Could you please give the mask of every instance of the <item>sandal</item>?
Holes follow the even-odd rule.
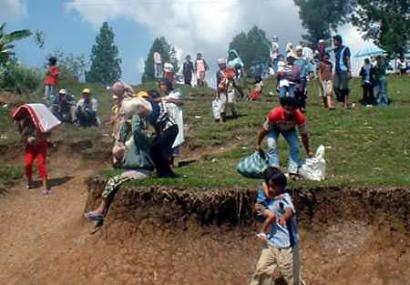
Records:
[[[100,213],[91,211],[86,213],[85,212],[84,217],[87,219],[93,221],[102,221],[104,219],[104,215]]]

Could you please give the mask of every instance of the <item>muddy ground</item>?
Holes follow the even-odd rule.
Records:
[[[98,171],[109,168],[109,157],[110,141],[101,141],[98,146],[89,141],[80,140],[69,145],[54,142],[50,147],[51,157],[49,167],[53,194],[46,197],[41,194],[41,189],[25,190],[23,182],[5,192],[0,192],[0,285],[89,284],[160,284],[179,285],[188,284],[207,285],[248,284],[254,269],[262,243],[254,236],[258,227],[254,222],[252,207],[256,193],[254,189],[224,189],[220,191],[201,191],[194,193],[192,189],[140,188],[122,187],[117,195],[104,225],[99,231],[94,232],[93,224],[84,220],[82,213],[97,204],[105,181],[100,178],[88,179]],[[300,231],[303,274],[306,284],[323,285],[401,285],[410,284],[410,189],[353,189],[321,188],[308,190],[295,189],[291,191],[296,205]],[[0,147],[0,155],[4,161],[24,165],[19,146]],[[198,151],[193,159],[200,159],[202,153]]]

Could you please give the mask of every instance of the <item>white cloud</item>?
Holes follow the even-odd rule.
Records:
[[[100,26],[103,21],[121,18],[128,18],[147,27],[151,33],[153,37],[164,36],[169,40],[171,44],[178,48],[179,56],[183,58],[186,53],[193,55],[201,51],[211,64],[216,58],[226,55],[226,50],[234,35],[242,31],[247,31],[255,24],[266,31],[269,38],[276,33],[279,37],[283,46],[287,41],[295,41],[299,39],[302,29],[298,15],[298,9],[292,1],[274,0],[268,1],[256,0],[138,0],[73,0],[66,5],[67,10],[78,12],[84,20],[90,23],[96,28]]]
[[[1,21],[6,21],[15,19],[25,15],[26,13],[26,1],[24,0],[0,0],[0,8],[1,6],[0,13],[0,17]]]

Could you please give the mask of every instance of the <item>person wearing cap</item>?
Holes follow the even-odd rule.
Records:
[[[82,92],[83,97],[77,102],[76,109],[76,124],[79,126],[84,127],[99,126],[99,120],[97,116],[97,108],[98,104],[96,99],[92,97],[91,91],[89,88],[85,88]]]
[[[276,75],[279,82],[279,94],[280,98],[289,97],[295,97],[296,88],[300,88],[300,67],[295,64],[296,57],[293,53],[289,53],[287,57],[287,65],[280,63]]]
[[[57,96],[54,99],[50,107],[51,112],[62,122],[64,122],[73,123],[76,119],[76,109],[75,104],[76,106],[75,97],[69,94],[68,93],[66,89],[60,89]]]
[[[236,73],[235,69],[228,67],[227,66],[225,59],[221,58],[217,60],[219,69],[216,74],[217,86],[217,91],[220,102],[220,122],[222,122],[226,119],[227,109],[231,110],[233,119],[237,117],[236,104],[236,96],[235,92],[237,87],[235,84],[235,79]]]
[[[189,55],[187,55],[185,59],[186,59],[183,65],[183,72],[184,80],[184,84],[187,85],[191,86],[192,78],[192,76],[194,72],[194,66],[192,61],[191,60],[191,56]]]
[[[304,111],[306,107],[306,103],[307,95],[306,89],[308,80],[308,76],[311,76],[313,73],[309,60],[303,55],[303,47],[302,45],[298,45],[295,50],[296,54],[295,65],[299,67],[300,71],[300,83],[298,84],[298,88],[295,89],[295,96],[299,101],[301,110]]]
[[[342,44],[342,38],[339,34],[333,37],[335,59],[335,63],[334,84],[335,93],[338,101],[343,103],[344,108],[347,109],[349,108],[349,92],[350,94],[349,85],[349,81],[351,78],[351,63],[350,59],[351,55],[350,49]]]
[[[298,136],[295,128],[298,127],[306,153],[309,157],[314,156],[309,147],[309,138],[306,123],[306,118],[299,108],[299,103],[296,98],[288,97],[284,97],[280,99],[281,106],[274,108],[269,112],[263,125],[258,134],[256,148],[259,152],[261,149],[261,144],[264,138],[267,137],[268,150],[267,154],[268,158],[268,163],[270,167],[280,168],[278,148],[278,138],[280,134],[285,138],[289,146],[289,152],[288,173],[291,175],[296,176],[300,165],[299,142]]]

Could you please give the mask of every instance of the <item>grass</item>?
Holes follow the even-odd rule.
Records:
[[[326,146],[327,178],[324,182],[298,181],[290,183],[295,187],[337,186],[347,187],[384,186],[410,187],[410,145],[409,134],[410,118],[409,114],[410,104],[410,79],[390,76],[388,88],[389,95],[393,102],[388,108],[364,108],[358,102],[361,97],[360,81],[355,79],[352,83],[351,101],[356,105],[353,109],[345,111],[339,105],[336,111],[329,112],[323,108],[321,99],[318,95],[318,83],[313,81],[309,86],[309,97],[307,115],[312,150],[322,144]],[[184,109],[185,122],[190,128],[186,134],[185,155],[189,158],[193,151],[215,150],[206,154],[202,159],[176,170],[185,178],[175,179],[152,179],[130,182],[137,185],[166,185],[190,187],[201,189],[239,186],[252,187],[258,182],[244,178],[236,173],[236,166],[239,159],[252,153],[256,139],[256,135],[268,111],[278,104],[277,96],[271,96],[267,93],[273,90],[273,81],[267,81],[261,102],[240,102],[239,107],[240,118],[221,124],[215,123],[212,117],[210,104],[212,99],[211,90],[185,87],[180,88],[186,98]],[[63,126],[53,137],[60,137],[69,140],[87,137],[96,138],[102,133],[110,131],[107,125],[104,130],[96,129],[77,129],[70,126]],[[93,87],[100,102],[101,118],[106,121],[109,119],[111,99],[108,91],[97,87]],[[286,142],[280,137],[279,148],[282,168],[286,170],[288,147]],[[135,88],[148,90],[157,87],[152,83]],[[0,128],[8,128],[9,124],[0,119]],[[73,91],[80,91],[83,85],[73,87]],[[114,171],[105,171],[103,175],[113,175]],[[14,134],[15,128],[5,130]],[[306,156],[301,146],[302,159]],[[0,111],[0,118],[4,115],[4,111]]]
[[[21,169],[19,167],[10,165],[0,165],[0,192],[1,194],[4,190],[5,191],[17,181],[22,175]]]

